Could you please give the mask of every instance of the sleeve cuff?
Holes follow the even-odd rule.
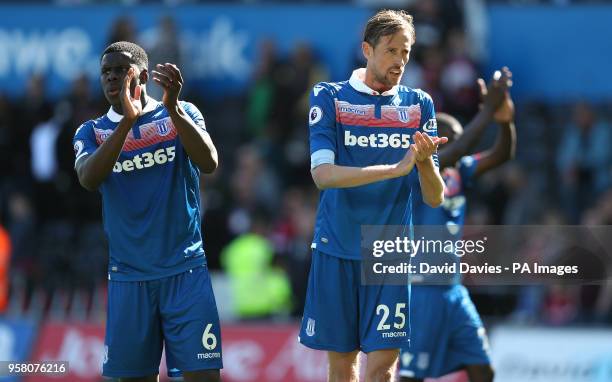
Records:
[[[88,155],[90,154],[86,152],[81,153],[79,156],[78,155],[75,159],[74,163],[74,167],[75,169],[78,162],[79,161],[83,158],[87,156]]]
[[[335,164],[335,154],[332,150],[326,149],[320,149],[311,154],[311,170],[323,164]]]

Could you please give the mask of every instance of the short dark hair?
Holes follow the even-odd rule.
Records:
[[[375,47],[381,37],[391,35],[404,28],[408,29],[413,44],[415,41],[415,31],[413,23],[413,17],[404,11],[402,10],[381,10],[371,17],[368,21],[365,28],[363,41],[368,42],[373,47]]]
[[[148,69],[148,57],[144,49],[138,45],[134,43],[126,41],[119,41],[111,44],[105,49],[100,58],[109,53],[118,52],[125,52],[130,54],[132,61],[142,69]]]

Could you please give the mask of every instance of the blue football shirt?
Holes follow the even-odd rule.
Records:
[[[445,183],[445,195],[443,204],[439,207],[433,208],[418,200],[413,204],[413,223],[415,227],[415,239],[421,239],[420,232],[425,232],[425,240],[449,240],[456,241],[462,239],[466,212],[466,200],[465,191],[472,183],[480,156],[476,154],[462,157],[456,167],[449,167],[442,170],[442,177]],[[445,263],[455,263],[458,270],[461,257],[453,253],[428,253],[426,258],[417,259],[416,265],[423,260],[432,265],[441,265]],[[460,281],[460,274],[448,275],[444,274],[426,275],[422,278],[412,278],[417,283],[419,280],[456,283]],[[420,190],[415,190],[414,199],[420,198]]]
[[[462,235],[466,212],[466,200],[465,191],[472,183],[479,159],[479,154],[461,157],[457,167],[449,167],[442,170],[441,174],[445,183],[444,202],[440,207],[432,208],[424,203],[414,203],[414,209],[413,224],[418,225],[425,225],[446,226],[450,234],[457,239],[461,239]],[[415,197],[418,192],[420,196],[420,190],[416,190]]]
[[[323,82],[315,85],[310,95],[311,108],[309,113],[311,168],[326,163],[356,167],[396,163],[402,159],[413,142],[412,135],[417,131],[427,132],[431,136],[437,136],[434,106],[431,97],[425,92],[399,85],[381,94],[371,89],[364,83],[365,69],[355,70],[349,81],[330,83]],[[366,225],[410,225],[412,211],[411,198],[412,189],[420,187],[414,176],[405,176],[356,187],[321,190],[312,247],[329,255],[350,259],[361,259],[360,250],[361,226]],[[437,156],[433,157],[437,166]]]
[[[199,169],[190,159],[182,146],[176,129],[164,105],[149,97],[146,107],[128,134],[119,157],[112,171],[99,188],[103,203],[103,222],[109,245],[109,279],[121,281],[138,281],[156,279],[177,274],[205,263],[205,258],[200,223],[200,210]],[[75,163],[96,150],[114,131],[122,117],[111,108],[106,115],[83,123],[76,132],[73,141],[76,158]],[[181,101],[182,107],[200,129],[206,130],[203,116],[193,104]]]

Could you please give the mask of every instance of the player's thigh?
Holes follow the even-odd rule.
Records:
[[[322,253],[317,251],[313,251],[305,307],[299,335],[299,341],[306,346],[318,350],[342,353],[348,353],[359,349],[359,327],[358,323],[359,311],[358,289],[360,284],[360,267],[358,261],[344,259]]]
[[[446,295],[450,288],[444,286],[422,285],[412,285],[410,300],[410,342],[402,346],[400,356],[400,376],[418,380],[441,375],[445,362],[449,338],[453,324],[449,322],[448,305]]]
[[[184,382],[220,382],[220,370],[199,370],[197,371],[183,372],[183,378]]]
[[[181,371],[216,370],[222,368],[222,355],[220,323],[207,266],[200,266],[186,272],[164,279],[160,289],[160,308],[167,361],[169,374],[173,375],[175,368]]]
[[[490,364],[484,364],[482,365],[466,365],[465,369],[468,375],[470,382],[492,382],[494,377],[494,371]]]
[[[394,349],[399,349],[408,343],[409,333],[409,302],[407,285],[386,285],[361,285],[359,289],[359,303],[360,307],[359,314],[360,347],[366,354],[377,350]]]
[[[144,377],[128,378],[120,378],[114,379],[114,381],[121,382],[157,382],[158,380],[158,375],[153,375]]]
[[[158,309],[158,296],[155,281],[131,282],[109,281],[108,286],[108,296],[107,317],[103,366],[103,376],[115,378],[142,378],[158,374],[160,360],[163,348],[161,325]]]
[[[489,348],[489,344],[485,328],[475,306],[470,298],[466,288],[461,285],[457,285],[451,297],[453,306],[452,315],[453,330],[451,338],[449,342],[449,352],[448,356],[449,362],[458,365],[490,365]]]

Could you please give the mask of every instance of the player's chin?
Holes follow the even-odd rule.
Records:
[[[403,72],[402,74],[402,72],[396,73],[398,72],[388,72],[387,77],[389,84],[394,86],[399,84],[401,80]]]
[[[109,104],[114,105],[120,104],[120,98],[118,94],[110,94],[106,92],[105,91],[104,95]]]

